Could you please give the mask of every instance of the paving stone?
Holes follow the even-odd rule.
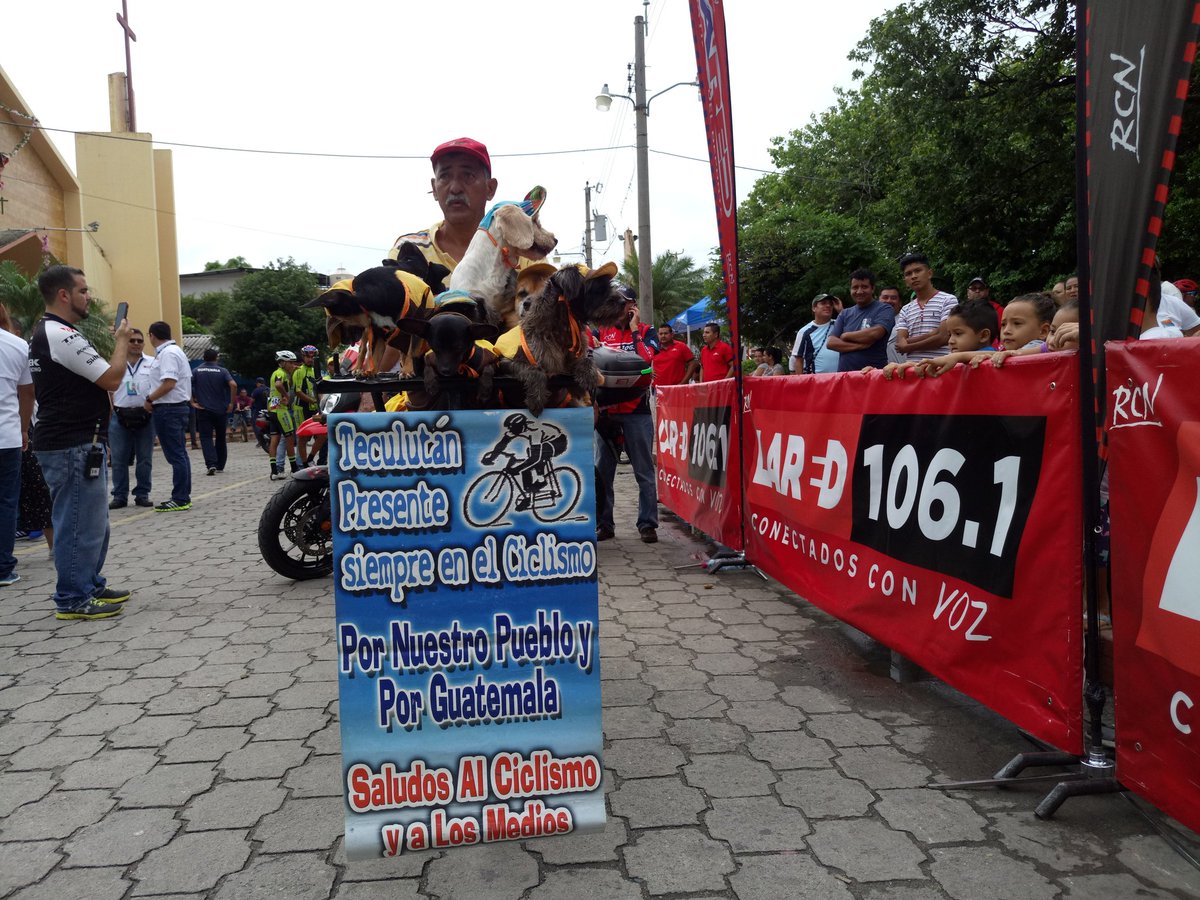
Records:
[[[664,645],[657,645],[639,648],[631,654],[633,658],[650,666],[690,665],[694,658],[695,654],[681,647]]]
[[[133,892],[135,896],[157,894],[205,891],[215,886],[222,878],[243,868],[252,850],[243,830],[217,831],[184,833],[166,845],[153,851],[131,872],[136,882]]]
[[[692,825],[698,823],[700,812],[707,807],[703,794],[698,790],[685,784],[680,777],[635,779],[625,782],[609,795],[613,814],[626,818],[631,828],[645,828],[676,825]]]
[[[326,851],[344,831],[345,823],[343,803],[341,796],[287,800],[277,811],[267,815],[253,832],[253,839],[262,842],[262,853],[270,853],[305,851]]]
[[[1200,882],[1194,869],[1158,837],[1150,834],[1122,838],[1119,843],[1118,861],[1129,868],[1134,874],[1150,884],[1164,889],[1181,891],[1200,896]]]
[[[782,805],[774,796],[716,799],[712,801],[713,808],[703,816],[705,826],[712,837],[727,842],[734,852],[773,852],[805,849],[805,837],[811,830],[804,816],[796,809]]]
[[[647,706],[642,707],[622,707],[602,710],[602,716],[604,733],[611,738],[657,737],[668,724],[663,714]]]
[[[935,848],[930,851],[933,861],[930,867],[931,875],[951,897],[960,900],[1049,900],[1059,895],[1059,889],[1035,870],[1032,864],[1011,859],[992,846]]]
[[[146,716],[131,724],[116,729],[108,738],[110,745],[119,748],[151,747],[157,748],[162,746],[172,739],[187,733],[195,726],[194,717],[185,715],[163,715],[161,716]]]
[[[295,680],[293,676],[285,673],[268,673],[270,674],[247,675],[226,684],[224,689],[227,697],[250,697],[261,696],[268,697],[294,684]]]
[[[361,860],[348,863],[345,857],[343,839],[339,837],[332,859],[332,864],[341,869],[343,882],[359,882],[388,881],[395,879],[419,878],[428,864],[444,855],[443,851],[436,850],[408,853],[394,858],[384,858]]]
[[[335,723],[315,733],[303,742],[303,746],[311,749],[315,755],[341,754],[340,726]]]
[[[168,693],[153,699],[146,704],[146,712],[151,715],[172,715],[196,713],[220,701],[220,691],[214,688],[178,688]],[[211,723],[215,724],[231,724],[229,723]]]
[[[25,888],[13,896],[12,900],[62,900],[66,898],[85,897],[89,900],[120,900],[130,887],[130,882],[122,878],[122,869],[118,867],[93,869],[59,870],[48,875],[43,881]]]
[[[620,872],[609,869],[582,868],[552,871],[547,874],[542,884],[532,890],[528,895],[529,900],[559,900],[566,897],[588,898],[588,900],[642,900],[642,891],[637,884],[623,878]]]
[[[707,691],[691,690],[689,691],[663,691],[654,696],[653,701],[656,708],[672,718],[719,718],[729,706],[724,699]]]
[[[834,763],[848,776],[862,781],[872,789],[902,788],[919,787],[928,783],[932,775],[931,770],[891,746],[843,747]]]
[[[735,751],[741,748],[747,740],[746,732],[734,723],[718,720],[691,719],[678,722],[667,731],[672,743],[682,746],[692,753],[717,753]]]
[[[540,855],[545,865],[566,865],[584,863],[604,863],[616,861],[618,857],[617,849],[628,842],[628,830],[623,819],[613,816],[608,816],[602,832],[574,833],[540,839],[526,843],[526,848]]]
[[[216,776],[215,767],[209,763],[161,764],[139,779],[129,781],[116,792],[120,806],[124,808],[167,807],[173,808],[182,807],[195,795],[208,790]]]
[[[100,819],[115,804],[109,791],[100,790],[59,791],[49,793],[40,799],[21,806],[5,819],[3,826],[3,840],[8,841],[37,841],[45,839],[66,837],[81,827],[89,825]]]
[[[657,776],[674,775],[678,767],[686,761],[680,750],[663,739],[630,739],[612,741],[610,746],[604,748],[604,764],[625,778],[639,778]]]
[[[734,871],[737,866],[727,848],[696,829],[686,828],[650,831],[641,835],[635,844],[625,847],[622,852],[629,874],[644,881],[652,894],[695,892],[707,890],[722,890],[725,886],[725,876]]]
[[[103,704],[114,703],[120,704],[133,703],[144,703],[175,688],[174,680],[169,678],[130,678],[122,683],[105,689],[99,700]]]
[[[221,768],[227,778],[237,780],[264,778],[281,778],[287,770],[303,763],[311,751],[299,741],[259,741],[252,742],[241,749],[228,753],[221,763]]]
[[[892,828],[909,832],[922,843],[941,843],[979,841],[984,839],[983,829],[987,827],[987,820],[964,800],[949,796],[941,791],[929,789],[880,790],[876,809]]]
[[[852,900],[853,896],[844,882],[821,866],[807,854],[789,854],[737,856],[738,870],[728,878],[738,900],[780,900],[784,898],[811,900]]]
[[[164,762],[171,763],[209,761],[218,761],[228,753],[245,745],[251,738],[244,727],[213,727],[211,728],[195,728],[186,734],[171,740],[162,748],[162,758]]]
[[[42,700],[55,693],[55,688],[46,684],[23,684],[0,690],[0,708],[9,711],[18,709],[24,705]]]
[[[182,813],[189,831],[213,830],[224,828],[246,828],[254,825],[264,816],[280,808],[286,796],[286,792],[274,779],[268,780],[228,782],[218,785],[205,794],[195,797],[190,804]]]
[[[311,658],[307,652],[291,652],[279,653],[269,652],[262,656],[249,660],[247,666],[252,673],[288,673],[293,672],[311,663]]]
[[[926,858],[908,834],[891,830],[876,819],[855,819],[828,820],[815,823],[808,843],[822,864],[840,869],[857,881],[862,882],[925,878],[920,865]]]
[[[61,860],[58,841],[43,841],[41,842],[24,842],[3,844],[3,865],[0,865],[0,897],[5,897],[18,888],[38,882]]]
[[[607,708],[621,706],[643,706],[654,694],[653,687],[638,680],[601,681],[602,695],[602,705]]]
[[[428,896],[420,892],[420,881],[416,878],[403,879],[397,877],[384,881],[363,881],[359,882],[343,881],[334,895],[335,900],[420,900]]]
[[[56,722],[88,708],[95,703],[95,696],[72,694],[70,695],[53,695],[38,701],[25,703],[11,712],[11,720],[17,722]]]
[[[143,776],[158,762],[157,758],[150,750],[128,749],[100,751],[94,756],[71,764],[63,773],[61,787],[65,789],[96,788],[117,788],[131,779]]]
[[[49,771],[17,771],[0,774],[0,820],[2,820],[23,804],[35,801],[43,797],[54,787],[55,781]]]
[[[777,686],[769,680],[753,675],[718,675],[711,678],[709,686],[712,691],[721,695],[732,701],[761,701],[773,699],[778,690]]]
[[[198,725],[202,727],[233,726],[244,727],[269,714],[272,708],[270,701],[264,697],[226,698],[199,711],[196,716]]]
[[[757,667],[755,662],[747,657],[735,652],[702,652],[697,654],[694,664],[696,668],[714,675],[722,675],[745,674],[753,672]]]
[[[289,770],[283,781],[284,786],[289,788],[293,797],[339,797],[343,796],[342,771],[342,763],[340,755],[314,755],[303,764]]]
[[[324,900],[328,897],[337,873],[335,869],[324,861],[321,854],[260,855],[246,868],[229,876],[213,895],[214,900],[241,900],[252,897],[277,897],[289,900]]]
[[[732,702],[727,714],[729,718],[753,732],[784,731],[794,731],[799,728],[804,719],[803,714],[793,707],[776,700],[748,700]]]
[[[636,679],[641,676],[645,668],[642,663],[627,657],[610,657],[598,663],[602,680],[619,680]]]
[[[699,788],[711,797],[740,797],[769,795],[771,786],[776,780],[776,776],[766,764],[746,756],[731,753],[698,755],[683,769],[684,775],[689,784]]]
[[[134,671],[135,676],[140,678],[165,677],[174,678],[192,671],[201,665],[201,660],[197,657],[165,657],[153,658],[138,666]]]
[[[429,863],[426,870],[425,881],[427,891],[443,900],[477,900],[488,897],[518,897],[539,882],[538,866],[534,858],[517,843],[503,842],[459,849]]]
[[[11,723],[0,726],[0,755],[10,755],[25,747],[42,741],[52,733],[54,727],[52,723]]]
[[[785,702],[795,706],[807,714],[850,712],[850,707],[841,697],[817,687],[798,685],[785,687],[780,693],[780,698]]]
[[[289,688],[278,692],[270,698],[278,709],[323,708],[332,700],[337,698],[338,693],[336,680],[329,679],[323,684],[319,682],[300,682]]]
[[[827,740],[837,747],[846,747],[888,744],[888,732],[882,725],[856,713],[843,714],[818,714],[810,716],[807,723],[808,729],[816,736]]]
[[[225,689],[229,683],[233,682],[244,675],[244,665],[232,663],[206,663],[181,676],[178,680],[180,687],[217,687]]]
[[[1165,892],[1148,888],[1131,875],[1124,873],[1106,875],[1083,875],[1062,877],[1061,882],[1067,890],[1066,897],[1093,900],[1128,900],[1133,897],[1142,900],[1168,900],[1172,895]],[[1200,894],[1200,887],[1193,893]]]
[[[835,770],[828,769],[786,771],[781,773],[776,788],[777,794],[785,804],[799,808],[810,818],[858,816],[865,815],[874,799],[871,793],[860,783],[846,778]]]
[[[670,665],[668,666],[648,666],[641,677],[642,681],[660,691],[700,689],[705,688],[709,676],[705,673],[697,670],[690,665]]]
[[[62,846],[68,855],[63,865],[69,867],[124,866],[138,861],[147,853],[169,842],[181,826],[170,809],[152,809],[122,810],[118,809],[107,814],[104,818],[82,830]]]
[[[776,769],[817,768],[825,768],[831,765],[830,761],[836,752],[826,741],[812,737],[801,731],[756,732],[750,736],[749,749],[752,755],[766,762]]]

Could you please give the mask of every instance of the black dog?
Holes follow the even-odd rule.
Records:
[[[482,300],[451,291],[451,296],[439,297],[434,311],[428,319],[407,318],[397,323],[400,330],[424,341],[429,348],[424,355],[424,381],[427,398],[431,401],[442,393],[441,380],[462,376],[478,380],[475,401],[482,405],[492,393],[493,378],[497,357],[493,352],[476,344],[480,340],[491,341],[496,338],[499,329],[486,322],[486,308]]]

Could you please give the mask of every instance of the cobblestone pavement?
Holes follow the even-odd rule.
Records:
[[[601,545],[601,643],[609,823],[604,832],[346,865],[343,854],[332,593],[329,580],[294,584],[275,575],[259,559],[254,532],[259,514],[273,489],[262,453],[235,443],[226,473],[195,478],[194,509],[178,515],[131,508],[115,512],[108,576],[136,591],[123,616],[100,622],[56,622],[51,615],[52,569],[43,545],[20,545],[21,584],[0,592],[0,896],[59,900],[134,898],[470,898],[864,898],[870,900],[1200,897],[1200,875],[1171,850],[1129,803],[1116,795],[1070,800],[1050,823],[1032,816],[1042,790],[944,793],[927,787],[936,781],[985,777],[1025,746],[1011,726],[934,680],[898,686],[882,663],[855,650],[838,623],[749,571],[710,576],[695,565],[704,547],[668,515],[658,545],[641,544],[632,525],[635,502],[630,470],[619,470],[619,538]],[[156,501],[169,474],[160,456],[155,460]]]

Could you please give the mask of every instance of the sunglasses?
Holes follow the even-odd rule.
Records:
[[[127,343],[134,344],[143,344],[145,339],[140,339],[130,338]]]

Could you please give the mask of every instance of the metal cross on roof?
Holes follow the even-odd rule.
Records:
[[[136,124],[135,107],[131,65],[131,49],[130,42],[138,39],[128,23],[127,0],[122,0],[122,12],[116,14],[116,18],[124,32],[125,38],[127,110],[127,123],[129,131],[136,132]]]

